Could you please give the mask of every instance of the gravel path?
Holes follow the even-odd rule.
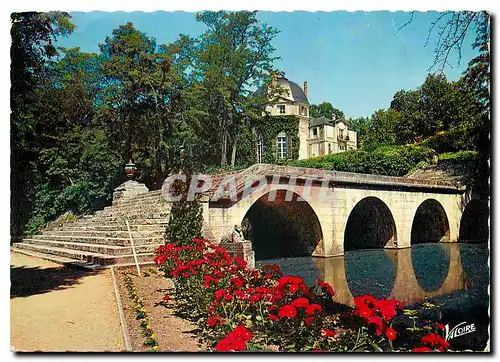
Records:
[[[92,272],[63,267],[52,262],[16,253],[11,253],[11,347],[13,351],[120,351],[124,349],[111,276],[109,271]]]

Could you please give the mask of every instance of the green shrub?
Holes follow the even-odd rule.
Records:
[[[375,148],[371,151],[359,150],[353,150],[341,153],[322,156],[309,159],[296,161],[291,164],[296,166],[350,172],[395,176],[404,176],[420,162],[431,162],[434,154],[433,150],[429,148],[416,145],[407,145],[405,146],[380,146]]]
[[[182,195],[180,200],[172,204],[169,220],[165,235],[166,241],[180,245],[190,244],[192,239],[196,237],[201,237],[202,231],[203,212],[200,202],[196,198],[192,201],[188,201],[187,198],[188,185],[190,184],[189,179],[186,183],[179,181],[174,182],[172,186],[174,195]]]
[[[448,161],[467,162],[471,162],[476,160],[478,153],[475,151],[460,151],[458,152],[451,152],[443,153],[439,155],[439,161]]]

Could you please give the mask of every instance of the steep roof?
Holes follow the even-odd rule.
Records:
[[[335,125],[341,122],[343,122],[350,130],[349,126],[349,122],[348,122],[343,118],[341,118],[333,120],[323,116],[316,118],[311,118],[309,122],[309,128],[316,127],[322,125]]]
[[[290,101],[303,103],[309,105],[307,97],[303,90],[299,85],[294,82],[290,81],[284,77],[278,77],[277,80],[278,86],[288,91],[279,97],[281,97]],[[256,95],[261,96],[267,94],[268,87],[266,85],[262,85],[255,93]]]

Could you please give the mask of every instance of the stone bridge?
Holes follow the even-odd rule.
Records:
[[[264,164],[256,164],[243,171],[217,175],[212,177],[209,184],[203,181],[198,184],[200,189],[205,192],[202,198],[204,219],[215,239],[231,238],[236,225],[242,225],[246,239],[251,240],[257,257],[264,258],[305,255],[324,257],[343,255],[346,250],[365,248],[408,248],[413,244],[425,242],[454,242],[460,240],[462,215],[468,206],[471,194],[463,188],[450,182],[436,181],[426,181],[404,177],[393,177]],[[472,200],[475,208],[484,209],[484,202]],[[475,210],[469,210],[469,214],[476,214]]]

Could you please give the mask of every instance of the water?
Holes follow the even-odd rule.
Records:
[[[490,280],[488,262],[489,251],[487,244],[432,243],[415,245],[411,248],[395,250],[391,249],[382,249],[360,250],[346,252],[344,256],[325,258],[304,257],[275,259],[258,261],[256,265],[278,264],[284,273],[303,277],[310,285],[318,279],[322,279],[331,284],[336,293],[335,301],[353,307],[353,298],[358,295],[371,294],[379,298],[393,298],[403,301],[406,306],[417,306],[426,299],[440,307],[443,322],[449,324],[450,329],[461,322],[474,323],[476,331],[465,336],[459,337],[449,341],[453,348],[483,350],[488,339],[489,318],[488,313],[489,301],[488,288]]]

